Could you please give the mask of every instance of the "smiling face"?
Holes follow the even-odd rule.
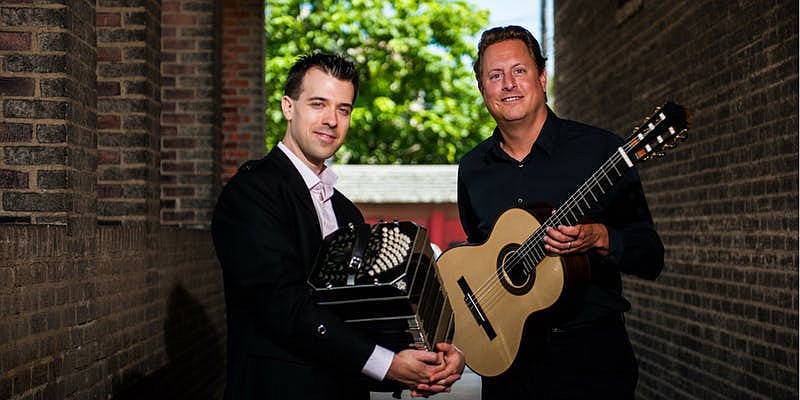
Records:
[[[324,162],[333,155],[344,142],[350,123],[350,119],[353,107],[354,89],[352,82],[338,79],[315,67],[306,72],[303,79],[300,92],[296,100],[286,95],[281,99],[282,110],[287,122],[287,127],[283,142],[288,148],[316,173],[320,173],[324,167]]]
[[[501,129],[513,126],[529,124],[534,127],[537,122],[546,120],[546,74],[544,70],[539,71],[536,64],[524,42],[517,40],[505,40],[486,47],[482,62],[481,83],[480,88],[486,107]]]

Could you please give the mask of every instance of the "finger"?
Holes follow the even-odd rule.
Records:
[[[561,241],[554,239],[551,237],[544,237],[545,245],[545,250],[553,253],[560,254],[570,250],[572,239],[566,239],[565,241]]]
[[[566,236],[570,237],[575,238],[579,236],[581,232],[581,225],[575,225],[571,226],[565,225],[559,225],[558,227],[558,231]]]
[[[440,382],[448,380],[452,377],[457,377],[448,382],[453,382],[461,377],[455,367],[451,368],[448,368],[445,370],[438,372],[430,376],[429,382]]]
[[[558,244],[564,245],[563,249],[566,248],[566,244],[571,240],[575,240],[575,237],[567,234],[557,229],[551,227],[547,227],[545,239],[550,239],[552,246],[558,248],[563,248]]]
[[[425,391],[431,394],[433,394],[450,391],[451,386],[447,385],[440,385],[436,384],[438,385],[429,385]]]
[[[441,379],[436,380],[434,384],[437,385],[446,386],[450,386],[462,377],[461,376],[460,374],[454,373],[455,374],[448,375],[448,376]]]
[[[432,352],[423,350],[414,350],[413,353],[416,360],[429,364],[439,364],[440,354]]]
[[[448,387],[441,385],[426,385],[422,384],[417,386],[414,390],[415,390],[421,393],[425,393],[429,395],[435,394],[438,393],[445,391]]]

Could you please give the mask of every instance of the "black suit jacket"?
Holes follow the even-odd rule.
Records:
[[[284,153],[276,147],[264,159],[246,163],[224,188],[214,212],[212,223],[213,240],[223,270],[228,330],[226,399],[339,399],[368,398],[367,389],[351,382],[364,377],[359,373],[374,348],[374,342],[345,325],[338,317],[316,306],[311,297],[306,281],[321,243],[320,227],[310,195],[301,176]],[[339,225],[364,222],[360,210],[337,190],[331,199]]]

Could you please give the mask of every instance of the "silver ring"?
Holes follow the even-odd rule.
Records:
[[[572,241],[571,240],[568,244],[568,249],[571,249],[572,245]]]

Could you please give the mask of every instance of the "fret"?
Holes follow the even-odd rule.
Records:
[[[583,183],[576,192],[571,195],[536,231],[523,242],[513,258],[505,268],[513,267],[514,263],[520,262],[524,263],[525,273],[529,274],[546,256],[544,249],[544,230],[548,227],[556,227],[560,225],[574,225],[605,195],[630,167],[615,154]]]

